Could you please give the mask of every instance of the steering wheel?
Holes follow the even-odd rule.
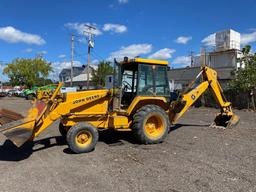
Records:
[[[122,81],[122,85],[123,85],[122,91],[123,93],[127,91],[128,89],[132,90],[132,88],[131,84],[126,81]]]

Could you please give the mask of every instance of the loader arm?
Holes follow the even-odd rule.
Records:
[[[239,119],[239,117],[233,114],[231,103],[227,101],[223,93],[223,91],[217,79],[217,72],[214,70],[204,65],[194,81],[188,86],[187,91],[180,95],[179,99],[171,104],[169,112],[169,116],[170,120],[173,124],[188,110],[190,106],[194,104],[197,99],[209,88],[215,99],[220,108],[220,112],[215,119],[215,124],[216,126],[220,126],[226,128],[231,126],[237,123]],[[196,82],[202,78],[202,80],[200,84],[196,86]]]

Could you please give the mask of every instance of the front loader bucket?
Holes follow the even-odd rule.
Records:
[[[40,107],[41,105],[34,104],[36,105],[33,108],[29,110],[28,115],[24,118],[22,118],[23,116],[12,111],[7,110],[5,109],[1,109],[0,112],[0,121],[1,125],[0,128],[0,132],[4,135],[18,147],[22,145],[27,141],[33,136],[36,119],[41,111],[43,107]]]
[[[0,132],[4,135],[10,140],[18,147],[19,147],[29,140],[33,140],[36,135],[36,131],[38,131],[38,128],[44,124],[42,119],[46,118],[44,117],[48,115],[49,115],[50,110],[55,106],[56,108],[56,104],[54,101],[60,92],[61,87],[63,83],[59,83],[53,94],[51,96],[46,102],[37,99],[33,106],[29,111],[27,115],[25,115],[25,118],[22,118],[22,115],[16,113],[8,110],[4,110],[0,110]],[[2,118],[2,123],[1,121]]]
[[[213,125],[212,123],[211,127],[224,128],[224,129],[229,128],[236,125],[237,124],[238,124],[240,118],[238,118],[240,117],[234,114],[232,115],[224,115],[220,113],[220,114],[217,115],[215,119]]]
[[[0,127],[0,132],[4,135],[18,147],[19,147],[22,145],[31,138],[33,134],[33,130],[35,122],[33,120],[25,122],[23,118],[22,120],[20,120],[8,123]]]

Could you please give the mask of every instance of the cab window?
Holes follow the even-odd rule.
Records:
[[[156,95],[163,96],[169,96],[170,92],[169,94],[169,86],[167,78],[167,74],[166,67],[160,66],[156,66],[155,71],[155,83]]]
[[[152,95],[154,94],[153,73],[152,66],[150,65],[145,65],[141,64],[140,66],[139,64],[139,75],[138,80],[138,94],[141,95]]]

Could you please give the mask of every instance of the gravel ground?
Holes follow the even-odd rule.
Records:
[[[0,146],[0,168],[1,172],[0,183],[0,191],[10,191],[14,192],[29,191],[141,191],[157,191],[180,192],[185,191],[192,192],[205,191],[224,192],[228,191],[237,192],[256,192],[256,114],[248,111],[235,111],[241,118],[240,122],[234,129],[221,130],[208,127],[218,110],[210,108],[192,108],[171,131],[165,143],[154,145],[137,145],[130,133],[112,133],[108,131],[101,132],[100,139],[94,151],[86,154],[72,154],[58,132],[58,122],[55,123],[36,140],[33,147],[28,144],[20,149],[15,148],[9,141]],[[0,107],[10,109],[24,114],[30,106],[30,102],[20,98],[1,98]],[[0,140],[4,141],[3,135]]]

